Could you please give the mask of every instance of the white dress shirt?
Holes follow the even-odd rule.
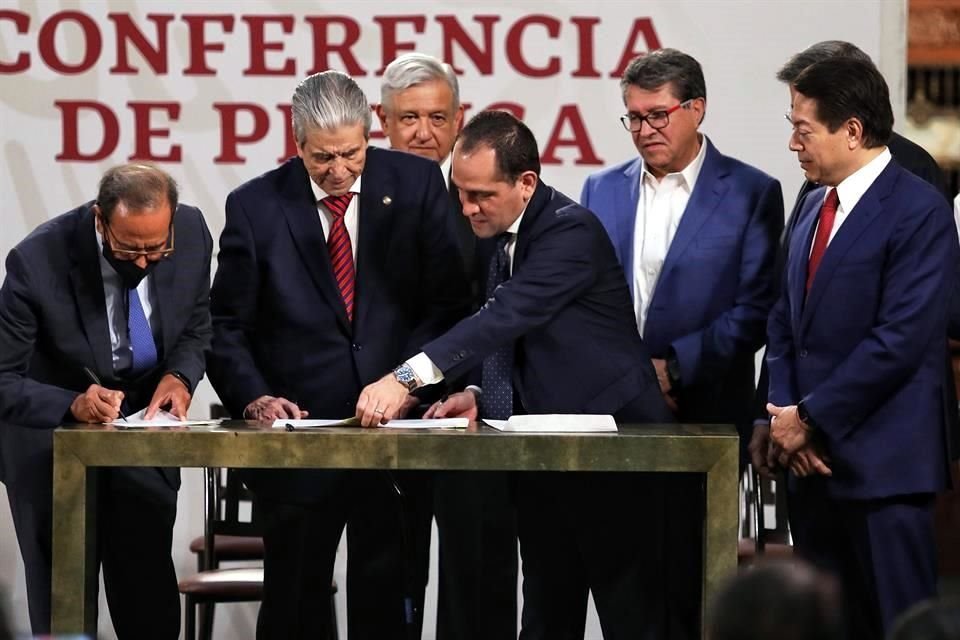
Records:
[[[839,202],[834,222],[827,245],[832,241],[839,229],[864,194],[880,175],[892,158],[889,148],[885,148],[879,155],[865,165],[843,180],[836,188]],[[832,189],[828,187],[824,193],[824,202]],[[814,242],[811,242],[810,252],[812,252]],[[814,238],[817,231],[814,230]]]
[[[405,364],[409,365],[423,385],[429,385],[442,381],[444,377],[442,372],[425,353],[421,352],[408,360]],[[510,226],[505,233],[510,234],[505,248],[509,261],[509,272],[512,276],[512,270],[519,228],[525,212],[526,206],[519,216]]]
[[[129,340],[125,297],[128,293],[121,281],[120,277],[103,255],[103,239],[95,229],[94,233],[99,250],[99,261],[104,293],[111,347],[113,367],[115,372],[127,369],[132,365],[132,353]],[[156,306],[152,284],[152,274],[142,279],[137,288],[143,310],[152,333],[157,336],[153,319],[153,311]]]
[[[707,144],[701,135],[699,153],[682,171],[668,174],[659,180],[643,166],[641,172],[640,192],[635,219],[634,238],[634,259],[633,272],[634,306],[639,332],[643,335],[649,307],[666,257],[691,195],[703,164]]]
[[[358,176],[354,184],[350,187],[349,191],[355,194],[347,208],[344,218],[345,225],[350,239],[353,258],[356,265],[357,245],[359,196],[361,189],[361,182],[362,176]],[[328,238],[333,219],[333,215],[320,200],[330,195],[318,186],[313,180],[309,179],[310,185],[316,200],[317,207],[325,238]]]

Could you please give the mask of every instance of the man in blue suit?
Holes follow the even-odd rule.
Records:
[[[538,145],[529,129],[507,112],[489,111],[476,115],[464,129],[453,151],[452,178],[478,241],[478,269],[484,294],[480,310],[425,346],[422,351],[361,393],[356,413],[368,427],[393,419],[410,389],[469,375],[477,385],[433,406],[427,415],[502,418],[525,413],[607,413],[624,422],[672,422],[659,390],[649,354],[636,330],[627,287],[608,237],[594,215],[540,181]],[[620,474],[519,474],[517,481],[518,524],[524,575],[522,639],[583,638],[583,623],[574,606],[586,587],[593,588],[605,639],[661,637],[647,618],[648,604],[659,585],[645,574],[638,548],[645,543],[644,515],[625,506],[634,499],[634,479]]]
[[[850,638],[883,637],[895,617],[914,603],[935,595],[936,571],[932,505],[934,493],[945,486],[947,475],[946,420],[942,403],[949,295],[958,249],[957,233],[949,207],[941,193],[894,161],[886,145],[894,124],[886,83],[872,63],[839,56],[806,67],[791,85],[791,150],[795,151],[807,179],[824,186],[808,194],[791,238],[782,292],[769,321],[768,354],[771,437],[779,463],[791,471],[788,484],[791,528],[797,553],[838,576],[846,592]]]
[[[6,260],[6,278],[0,293],[0,452],[10,506],[24,563],[31,627],[38,636],[50,632],[53,432],[61,423],[102,423],[147,407],[149,416],[162,406],[181,417],[185,416],[194,390],[202,377],[210,341],[209,280],[212,240],[199,209],[178,202],[177,184],[164,171],[150,165],[132,164],[112,168],[102,177],[97,198],[41,225],[11,251]],[[106,468],[96,470],[98,491],[97,518],[98,551],[111,618],[118,638],[176,640],[180,633],[180,602],[171,550],[180,477],[178,468]]]
[[[300,417],[341,418],[353,415],[360,390],[451,326],[466,312],[466,290],[459,256],[449,222],[449,198],[437,163],[405,153],[367,147],[372,115],[367,100],[354,81],[340,72],[328,71],[305,78],[293,95],[293,125],[299,156],[237,188],[228,196],[218,269],[211,294],[214,337],[209,376],[230,414],[265,421]],[[348,567],[348,625],[351,638],[408,638],[408,625],[419,626],[426,574],[404,575],[400,504],[384,473],[264,470],[245,475],[264,520],[265,565],[264,596],[258,623],[258,638],[324,638],[329,626],[329,609],[321,604],[328,597],[337,545],[346,522],[350,556]],[[418,615],[405,623],[404,598],[412,598]],[[419,402],[413,396],[404,399],[403,412]]]
[[[706,88],[701,67],[693,57],[673,49],[661,49],[632,60],[619,83],[627,113],[621,118],[641,156],[588,177],[580,201],[598,216],[612,240],[632,291],[637,325],[653,357],[662,390],[681,422],[732,423],[744,434],[752,419],[755,352],[764,344],[766,319],[774,300],[774,259],[783,221],[783,201],[779,183],[764,172],[720,153],[699,129],[706,111]],[[669,516],[664,515],[666,554],[672,564],[667,579],[673,637],[693,637],[699,615],[699,538],[703,523],[703,490],[700,476],[672,479],[668,488]]]

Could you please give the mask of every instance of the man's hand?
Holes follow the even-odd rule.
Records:
[[[152,419],[161,408],[169,405],[169,412],[181,420],[185,420],[192,398],[184,383],[177,377],[171,374],[166,374],[161,379],[155,391],[144,416],[145,421]]]
[[[477,420],[478,414],[477,398],[476,394],[468,390],[453,394],[448,397],[433,404],[424,415],[424,419],[438,418],[467,418],[472,421]]]
[[[827,476],[832,476],[832,470],[828,467],[829,459],[820,448],[815,443],[811,443],[795,453],[789,461],[789,468],[797,477],[805,477],[817,474]]]
[[[782,466],[788,466],[783,460],[787,460],[811,441],[811,428],[799,419],[796,405],[781,407],[769,403],[765,406],[772,417],[770,435],[772,443],[781,449],[780,457]]]
[[[308,412],[299,408],[295,403],[283,398],[264,395],[248,404],[243,413],[245,419],[261,421],[272,421],[280,419],[299,419],[307,417]]]
[[[400,411],[407,401],[409,395],[407,387],[396,379],[392,372],[364,388],[359,397],[356,409],[356,416],[360,419],[362,427],[375,427],[381,424],[386,424],[392,419],[400,417]]]
[[[91,384],[85,392],[77,396],[71,404],[70,409],[71,414],[77,421],[87,423],[104,423],[111,422],[119,417],[121,404],[125,395],[120,391],[107,389],[99,385]]]
[[[765,424],[755,424],[751,438],[747,448],[750,456],[751,463],[756,471],[763,477],[772,479],[775,474],[774,460],[769,455],[771,446],[770,435],[770,426]]]
[[[667,369],[667,364],[665,359],[658,359],[654,358],[652,360],[661,392],[666,396],[672,391],[672,387],[670,381]],[[676,405],[674,402],[674,408]]]

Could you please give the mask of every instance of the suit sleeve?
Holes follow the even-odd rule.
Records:
[[[831,438],[841,438],[858,427],[871,412],[912,376],[927,350],[942,343],[943,318],[947,315],[949,299],[944,293],[954,272],[952,267],[957,261],[958,239],[955,227],[945,205],[930,206],[927,210],[903,216],[891,234],[883,272],[883,290],[873,329],[849,354],[804,400],[810,415]]]
[[[743,242],[738,288],[733,306],[723,313],[702,329],[675,340],[671,345],[679,364],[682,384],[687,385],[707,382],[725,374],[729,364],[737,355],[748,351],[752,353],[762,346],[766,320],[775,297],[775,263],[779,238],[783,228],[783,200],[780,185],[776,180],[771,180],[758,198],[750,219]]]
[[[194,298],[190,319],[166,358],[165,365],[167,371],[177,371],[185,376],[191,383],[191,390],[195,391],[204,373],[207,355],[210,349],[212,332],[210,316],[210,269],[212,250],[212,238],[201,213],[196,209],[197,229],[194,233],[199,233],[202,239],[204,255],[201,274]]]
[[[34,297],[38,290],[31,282],[29,276],[31,272],[19,248],[14,248],[8,256],[6,263],[7,276],[0,291],[0,421],[29,427],[52,428],[62,423],[73,401],[79,395],[76,391],[38,382],[29,377],[29,364],[34,351],[40,326],[37,303]]]
[[[208,364],[210,379],[220,398],[232,415],[241,415],[244,408],[253,400],[272,391],[257,366],[252,348],[257,314],[259,281],[254,234],[241,198],[232,193],[227,197],[225,226],[221,236],[217,270],[211,292],[211,312],[213,328],[212,350]]]
[[[590,209],[590,196],[592,191],[593,175],[587,177],[583,185],[580,197],[580,204],[585,208]]]
[[[481,364],[485,357],[549,321],[563,308],[589,289],[598,277],[592,256],[599,251],[598,241],[606,239],[601,230],[593,234],[587,222],[574,215],[556,216],[550,227],[529,241],[537,245],[509,280],[498,286],[493,295],[478,312],[460,322],[447,333],[424,347],[424,351],[447,378],[459,377]]]

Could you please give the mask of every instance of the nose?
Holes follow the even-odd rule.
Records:
[[[794,131],[792,132],[788,142],[788,147],[791,151],[798,152],[803,150],[803,146],[799,140],[798,134]]]
[[[425,141],[429,139],[431,134],[428,120],[425,116],[424,118],[419,118],[415,134],[417,139],[421,141]]]
[[[479,212],[479,206],[474,202],[472,202],[461,193],[460,196],[461,207],[463,215],[469,217],[474,215]]]
[[[652,135],[657,132],[657,129],[653,128],[647,119],[642,119],[639,130],[636,131],[637,134],[641,136],[648,136]],[[644,132],[644,127],[646,127],[646,135]]]
[[[139,268],[144,269],[148,266],[148,261],[147,256],[141,255],[137,256],[134,262]]]

